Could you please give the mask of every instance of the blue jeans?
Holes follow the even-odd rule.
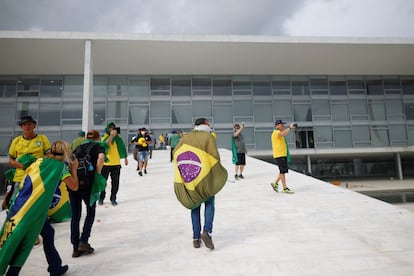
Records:
[[[214,205],[215,199],[214,195],[208,199],[208,200],[204,202],[205,207],[204,210],[204,226],[203,230],[209,233],[212,233],[215,209]],[[200,239],[201,237],[201,224],[200,213],[201,205],[191,210],[191,216],[193,232],[193,239]]]

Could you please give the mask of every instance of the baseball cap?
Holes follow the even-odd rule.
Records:
[[[282,124],[286,124],[286,122],[284,122],[281,120],[276,120],[275,125]]]
[[[18,124],[19,124],[19,126],[23,125],[23,124],[28,122],[32,122],[36,124],[38,123],[31,117],[33,116],[27,115],[29,116],[25,116],[21,117]]]

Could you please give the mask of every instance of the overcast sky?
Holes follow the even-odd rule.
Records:
[[[81,32],[113,32],[136,33],[169,34],[265,35],[294,36],[408,37],[414,37],[414,0],[0,0],[0,30],[62,31]]]

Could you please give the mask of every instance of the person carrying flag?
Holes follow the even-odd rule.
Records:
[[[48,265],[47,271],[52,275],[63,275],[68,269],[68,265],[62,265],[61,257],[55,247],[54,240],[55,232],[48,219],[48,211],[57,188],[63,180],[70,189],[76,190],[78,186],[77,172],[78,162],[70,158],[71,155],[69,143],[62,141],[57,141],[52,144],[50,152],[47,153],[45,157],[40,157],[29,166],[24,171],[20,181],[20,188],[9,209],[6,219],[0,232],[0,275],[2,275],[7,271],[7,275],[18,275],[30,253],[34,243],[39,234],[43,237],[43,246]]]
[[[87,133],[85,142],[77,147],[73,152],[76,157],[87,157],[92,165],[91,170],[85,173],[85,169],[78,170],[79,189],[75,190],[69,189],[69,195],[72,209],[71,230],[71,242],[73,246],[73,250],[72,257],[75,258],[85,254],[90,254],[94,252],[94,248],[92,248],[88,242],[91,232],[95,217],[96,209],[96,200],[100,197],[98,196],[91,200],[94,182],[98,179],[95,178],[101,177],[105,184],[106,180],[100,175],[105,159],[105,148],[99,144],[100,138],[99,132],[95,130],[90,130]],[[86,206],[86,216],[84,221],[82,235],[80,232],[80,224],[82,209],[82,202],[84,202]]]

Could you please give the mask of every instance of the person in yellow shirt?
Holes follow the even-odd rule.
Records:
[[[165,148],[165,138],[163,134],[160,134],[159,136],[160,148],[161,150]]]
[[[100,140],[108,146],[108,150],[106,153],[107,160],[106,160],[102,169],[101,174],[107,179],[111,174],[111,194],[110,199],[113,206],[118,205],[117,200],[117,193],[119,189],[119,185],[121,165],[121,159],[124,159],[125,166],[129,165],[128,164],[127,154],[126,147],[122,139],[117,130],[115,123],[111,122],[107,125],[104,136]],[[101,192],[100,197],[98,204],[103,206],[104,199],[106,194],[105,190]]]
[[[279,191],[278,189],[279,181],[281,181],[283,190],[281,190],[285,193],[292,194],[295,193],[287,187],[285,174],[288,173],[288,165],[290,161],[290,158],[288,146],[285,136],[290,133],[291,129],[295,128],[296,123],[291,123],[289,127],[287,128],[283,125],[287,124],[281,120],[277,120],[275,123],[275,128],[273,132],[271,137],[273,156],[274,159],[279,168],[279,173],[277,176],[275,181],[271,183],[272,188],[277,192]]]

